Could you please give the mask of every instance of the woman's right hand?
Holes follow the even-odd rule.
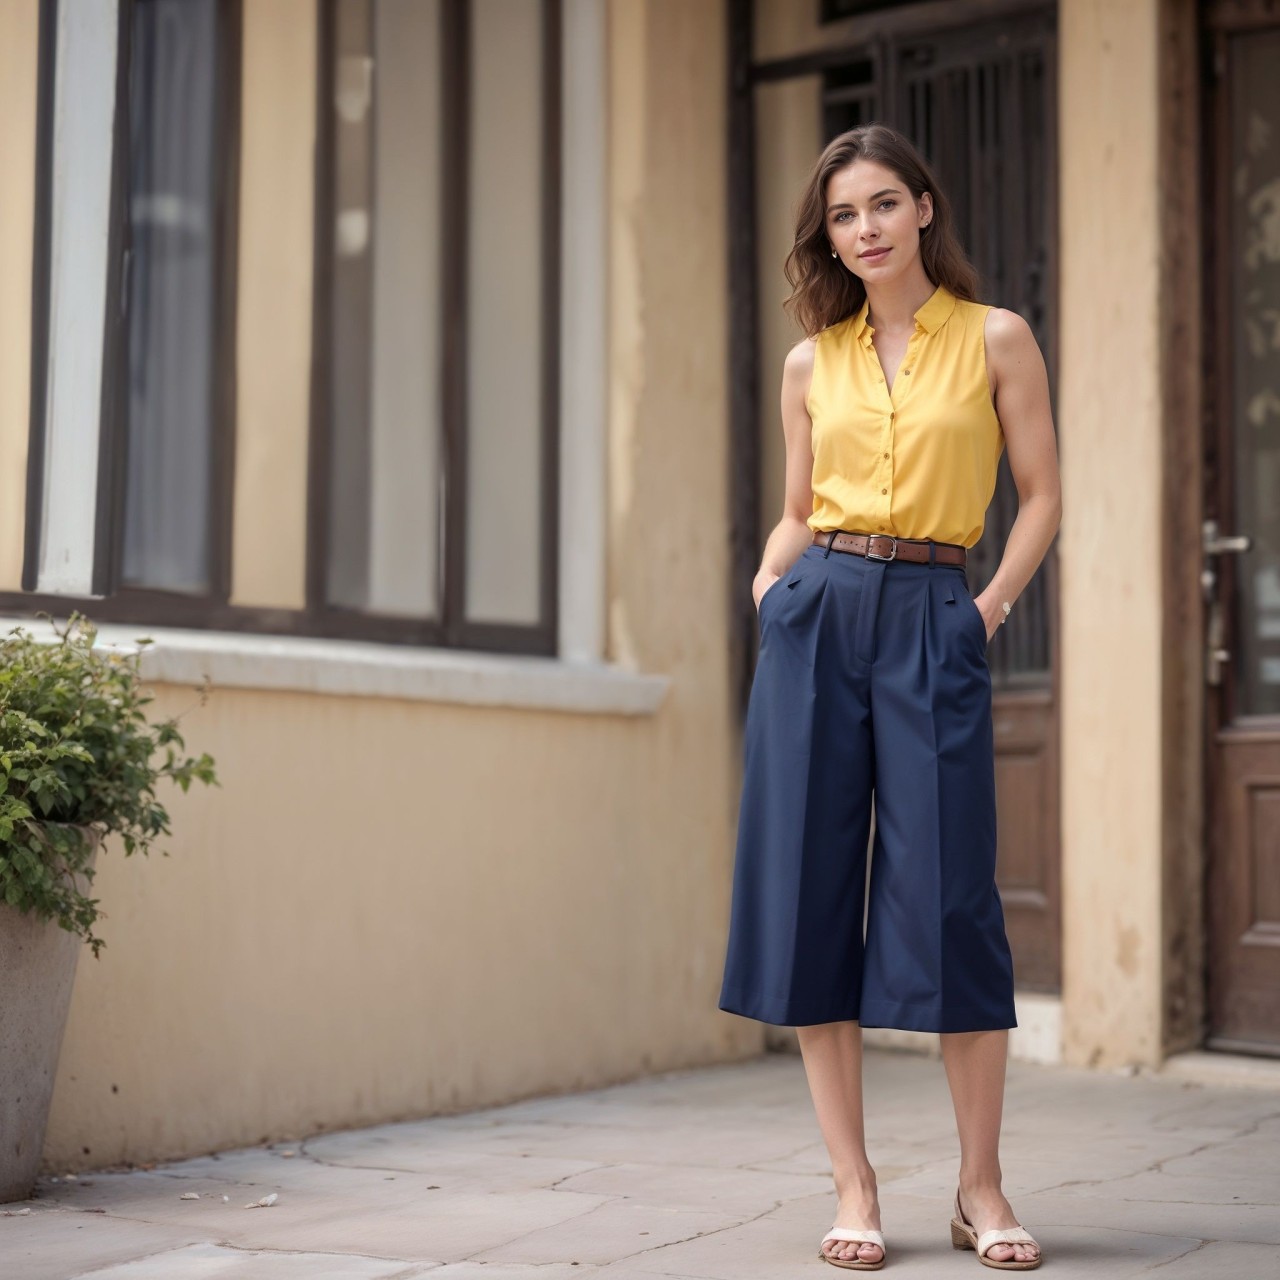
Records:
[[[812,375],[815,338],[804,338],[791,349],[784,364],[781,406],[786,454],[786,480],[782,516],[767,540],[752,588],[757,615],[764,595],[786,573],[812,542],[812,531],[807,523],[813,508],[812,478],[813,460],[811,445],[812,423],[807,407],[807,396]],[[773,572],[771,563],[783,563],[783,573]]]
[[[761,568],[753,581],[753,596],[757,613],[759,612],[760,603],[765,592],[782,576]]]

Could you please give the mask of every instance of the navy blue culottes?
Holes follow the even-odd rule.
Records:
[[[811,545],[761,599],[761,644],[746,716],[743,777],[728,942],[719,1009],[776,1025],[798,1026],[840,1021],[934,1033],[1014,1028],[1013,968],[996,877],[996,824],[991,689],[985,625],[960,566],[872,560]],[[868,888],[867,861],[873,798],[876,828]]]

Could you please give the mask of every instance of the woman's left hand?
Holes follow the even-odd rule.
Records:
[[[987,597],[984,592],[974,597],[974,602],[978,609],[986,627],[986,637],[988,644],[1004,619],[1003,610],[999,604]]]

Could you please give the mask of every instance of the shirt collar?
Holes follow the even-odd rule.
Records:
[[[931,295],[914,314],[915,322],[929,334],[936,332],[950,316],[956,304],[956,297],[945,285],[939,284]],[[854,336],[866,346],[871,345],[871,336],[874,330],[868,323],[869,299],[865,299],[854,319]]]

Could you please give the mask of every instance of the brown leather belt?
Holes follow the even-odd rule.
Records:
[[[869,559],[887,561],[898,559],[927,564],[930,560],[930,546],[934,549],[933,559],[937,563],[964,566],[967,559],[966,548],[957,544],[902,538],[884,534],[866,534],[836,531],[832,540],[832,531],[816,530],[813,536],[814,543],[834,550],[861,555]]]

